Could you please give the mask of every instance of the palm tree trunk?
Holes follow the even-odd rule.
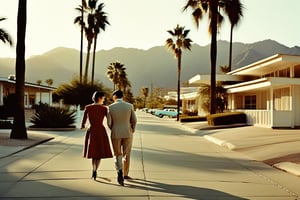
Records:
[[[83,13],[84,9],[83,11],[84,7],[84,4],[82,0],[81,16],[81,37],[80,52],[80,72],[79,76],[80,80],[80,83],[82,83],[82,71],[83,55],[83,43],[84,27],[83,23],[84,11]]]
[[[211,0],[211,25],[211,47],[210,51],[211,65],[211,81],[210,100],[210,114],[215,114],[216,112],[216,68],[217,48],[217,43],[216,39],[217,33],[217,20],[218,4],[218,0]]]
[[[95,60],[96,50],[97,40],[97,36],[96,34],[94,40],[93,55],[92,70],[92,75],[91,80],[93,86],[94,81],[94,77],[95,65]]]
[[[88,71],[89,63],[90,51],[91,47],[91,43],[88,43],[87,52],[86,63],[84,77],[84,83],[87,84],[88,76]]]
[[[230,72],[232,68],[232,45],[233,31],[233,27],[235,26],[231,25],[230,36],[230,41],[229,56],[229,66],[228,64],[229,70],[228,68],[229,72]]]
[[[15,86],[16,100],[16,104],[15,108],[14,117],[13,127],[9,138],[18,139],[27,139],[27,133],[25,124],[24,95],[25,72],[25,42],[27,14],[27,0],[19,0],[18,12],[17,25],[17,36],[16,59],[16,64],[15,68],[16,74],[16,82]]]
[[[180,82],[181,66],[181,52],[178,57],[178,75],[177,90],[177,121],[179,121],[180,104]]]

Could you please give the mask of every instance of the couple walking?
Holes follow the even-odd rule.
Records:
[[[97,170],[102,158],[109,158],[113,157],[112,154],[108,137],[103,122],[104,118],[107,117],[107,124],[111,131],[111,141],[115,158],[115,165],[117,172],[117,180],[120,185],[124,186],[124,179],[131,179],[128,175],[130,163],[130,156],[134,131],[137,121],[135,113],[132,104],[128,103],[123,100],[123,93],[121,90],[113,91],[113,97],[114,103],[113,103],[107,107],[103,105],[105,98],[105,93],[97,91],[94,93],[92,98],[94,103],[86,106],[85,108],[81,126],[82,129],[85,128],[86,121],[89,120],[90,126],[86,132],[83,155],[87,158],[92,159],[92,164],[93,168],[92,177],[95,180],[97,176]]]

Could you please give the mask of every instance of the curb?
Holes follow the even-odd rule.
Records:
[[[281,170],[288,172],[297,176],[300,176],[300,165],[292,162],[279,162],[281,163],[277,163],[273,165],[272,166]]]
[[[207,135],[202,136],[207,140],[220,146],[225,147],[231,150],[235,150],[236,148],[236,146],[231,143],[224,140],[221,140],[217,138]]]
[[[55,138],[53,137],[49,138],[48,138],[40,141],[28,146],[25,146],[25,147],[13,152],[8,154],[4,156],[1,156],[0,159],[8,157],[18,153],[26,150],[36,146],[47,142]]]
[[[62,128],[39,128],[31,127],[27,127],[27,130],[34,131],[73,131],[77,129],[76,127]]]

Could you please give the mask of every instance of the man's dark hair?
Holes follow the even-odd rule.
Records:
[[[118,98],[122,98],[123,96],[123,92],[121,90],[117,90],[113,92],[113,96],[116,96]]]

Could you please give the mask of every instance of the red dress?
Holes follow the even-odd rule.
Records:
[[[108,137],[106,131],[106,130],[103,124],[104,117],[107,116],[108,108],[105,106],[98,104],[90,104],[85,107],[84,115],[83,117],[82,124],[83,126],[86,122],[87,118],[89,119],[90,125],[85,137],[85,141],[84,145],[83,156],[87,158],[93,158],[97,159],[104,158],[111,158],[113,157]]]

